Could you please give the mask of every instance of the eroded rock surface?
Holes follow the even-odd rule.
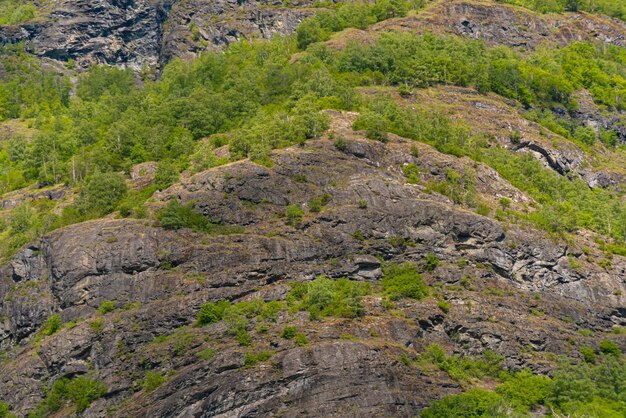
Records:
[[[243,234],[211,236],[186,230],[168,232],[146,220],[112,219],[88,222],[64,228],[25,248],[0,270],[0,345],[10,358],[0,368],[0,396],[20,414],[33,409],[43,396],[46,385],[59,378],[90,374],[107,384],[108,394],[88,408],[85,416],[243,416],[277,414],[288,416],[346,416],[357,410],[369,416],[414,416],[432,399],[461,390],[445,373],[426,374],[397,360],[404,354],[416,355],[434,341],[454,352],[476,355],[489,348],[507,356],[505,365],[514,371],[526,366],[545,373],[553,367],[541,353],[569,353],[569,343],[582,344],[579,326],[607,333],[613,325],[624,323],[625,259],[616,255],[610,267],[599,267],[574,246],[553,240],[536,231],[514,227],[474,213],[419,185],[407,184],[401,168],[409,162],[421,167],[421,177],[442,181],[448,169],[474,173],[477,191],[483,196],[509,196],[518,205],[529,199],[489,168],[439,153],[425,144],[412,144],[395,136],[386,144],[364,140],[337,117],[332,129],[347,141],[340,151],[326,138],[274,153],[271,169],[245,160],[202,172],[156,195],[155,210],[171,199],[194,203],[195,209],[212,221],[245,227]],[[443,314],[434,300],[398,302],[405,319],[390,316],[376,295],[364,299],[366,314],[361,320],[333,319],[312,323],[305,313],[282,312],[266,331],[252,331],[255,351],[272,351],[271,361],[246,368],[243,359],[249,349],[236,344],[222,322],[201,328],[192,326],[201,304],[216,300],[284,299],[289,290],[288,282],[310,280],[319,275],[378,283],[383,263],[409,261],[421,266],[430,252],[441,261],[433,272],[424,272],[427,283],[438,283],[452,308]],[[76,321],[76,325],[33,344],[38,328],[53,313],[59,313],[64,322]],[[302,348],[279,336],[287,323],[305,331],[309,344]],[[149,369],[168,375],[167,382],[152,392],[144,392],[141,379]],[[289,225],[284,217],[286,206],[298,203],[306,212],[301,224]],[[106,315],[96,315],[97,308],[110,299],[119,310]],[[312,200],[328,196],[320,213],[308,211]],[[212,357],[202,355],[208,347],[216,350]],[[458,284],[471,278],[471,289]],[[538,309],[546,314],[541,318],[530,313]]]

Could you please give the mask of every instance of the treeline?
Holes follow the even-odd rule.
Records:
[[[16,230],[15,241],[7,244],[13,250],[37,233],[119,209],[124,216],[144,216],[142,204],[156,188],[168,187],[184,169],[195,172],[227,162],[213,153],[214,148],[229,144],[233,159],[249,157],[268,166],[270,150],[318,137],[329,125],[321,109],[362,110],[361,123],[382,136],[388,131],[435,144],[442,152],[471,156],[487,163],[543,204],[534,222],[549,231],[560,232],[586,227],[623,241],[624,211],[617,198],[608,191],[590,191],[580,182],[559,177],[538,165],[536,161],[484,146],[483,140],[435,114],[425,118],[407,113],[383,100],[364,104],[358,89],[363,86],[396,86],[402,95],[411,89],[440,84],[472,86],[482,92],[493,92],[520,102],[540,123],[587,147],[600,140],[610,147],[617,143],[614,133],[593,130],[554,115],[576,111],[575,91],[588,89],[596,101],[608,110],[626,109],[626,50],[614,46],[576,43],[564,48],[540,49],[526,57],[506,47],[487,48],[483,42],[461,38],[388,32],[370,43],[350,42],[344,50],[332,50],[318,40],[346,27],[364,27],[375,21],[402,14],[423,4],[387,0],[349,3],[324,11],[304,22],[295,36],[263,41],[234,43],[223,53],[206,53],[194,61],[176,60],[169,64],[158,81],[137,80],[131,71],[97,66],[78,77],[75,96],[70,98],[71,80],[44,66],[17,47],[6,47],[0,51],[0,119],[22,119],[16,126],[28,126],[28,132],[14,134],[0,142],[0,194],[33,184],[41,187],[63,183],[82,187],[80,200],[57,216],[44,204],[35,205],[0,224],[0,231]],[[157,184],[151,189],[129,193],[121,184],[122,175],[136,163],[158,161]],[[321,28],[320,36],[301,38],[311,25]],[[19,219],[29,219],[28,228]]]

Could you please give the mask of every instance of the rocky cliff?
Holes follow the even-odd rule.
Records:
[[[310,2],[294,2],[288,7],[266,1],[243,2],[234,0],[206,1],[148,1],[85,0],[83,1],[55,1],[50,9],[46,6],[37,20],[17,26],[0,27],[0,43],[24,43],[31,52],[40,57],[65,62],[72,60],[78,68],[85,68],[93,64],[104,64],[128,67],[136,71],[158,70],[173,57],[191,57],[203,50],[218,48],[236,40],[257,38],[266,39],[274,35],[291,33],[302,19],[312,13],[305,8]]]
[[[414,356],[431,343],[440,343],[453,352],[478,355],[488,348],[506,355],[506,366],[515,371],[527,366],[539,372],[551,369],[548,353],[572,354],[572,348],[587,343],[577,329],[593,329],[596,336],[609,333],[614,325],[624,324],[626,259],[616,256],[610,266],[600,267],[592,261],[602,256],[596,244],[581,237],[577,244],[559,243],[536,231],[503,225],[494,219],[475,214],[420,186],[407,183],[401,167],[410,163],[421,167],[423,180],[444,180],[448,169],[474,176],[478,193],[486,199],[510,198],[515,206],[531,200],[489,168],[395,137],[387,144],[372,142],[350,129],[351,114],[334,113],[332,133],[345,139],[340,150],[327,138],[274,153],[272,169],[245,160],[197,174],[156,196],[156,208],[173,198],[195,203],[195,209],[211,220],[244,227],[244,233],[214,237],[185,230],[168,232],[142,220],[100,220],[68,227],[29,245],[2,269],[0,287],[4,317],[0,334],[9,358],[1,367],[0,398],[13,405],[17,414],[33,409],[44,396],[45,380],[84,375],[97,376],[108,388],[107,394],[87,409],[84,416],[252,416],[278,414],[285,416],[346,416],[355,411],[368,416],[414,416],[431,400],[461,388],[443,372],[425,372],[397,360],[403,356]],[[310,321],[305,313],[282,311],[272,320],[251,319],[252,351],[272,352],[270,361],[251,367],[244,360],[251,348],[239,345],[222,322],[200,328],[193,323],[201,304],[211,300],[283,300],[290,289],[288,282],[308,281],[319,275],[376,283],[382,275],[382,263],[409,261],[423,266],[428,255],[439,260],[437,268],[423,271],[427,282],[436,287],[451,308],[442,313],[435,300],[399,302],[400,317],[387,309],[379,296],[365,296],[363,318]],[[32,345],[33,336],[51,312],[60,312],[63,322],[75,324]],[[153,392],[142,391],[142,379],[151,370],[168,376],[166,382]],[[287,325],[303,330],[309,343],[302,347],[280,336]],[[282,215],[289,204],[300,204],[307,212],[301,222],[293,226]],[[312,198],[328,196],[326,205],[320,213],[307,211]],[[100,316],[96,313],[104,301],[115,301],[115,311]]]
[[[99,381],[107,388],[78,414],[87,417],[193,417],[312,416],[415,417],[434,400],[465,390],[465,382],[419,358],[434,344],[463,359],[500,354],[503,368],[512,372],[526,368],[538,374],[551,375],[563,357],[582,362],[582,350],[609,339],[626,352],[626,319],[626,257],[608,252],[600,236],[583,228],[565,238],[539,230],[533,223],[507,218],[514,213],[530,215],[541,205],[490,167],[472,159],[445,154],[424,143],[390,134],[385,142],[368,139],[368,132],[352,129],[358,113],[326,110],[331,126],[318,138],[273,152],[263,165],[245,158],[190,175],[151,196],[145,217],[123,218],[117,214],[55,230],[23,246],[0,270],[0,399],[20,418],[49,401],[54,382],[85,377]],[[178,1],[55,1],[39,20],[0,29],[1,42],[24,42],[31,52],[45,59],[74,62],[81,68],[97,63],[158,70],[175,56],[190,57],[243,38],[264,38],[293,32],[300,21],[313,12],[312,2]],[[625,183],[624,159],[608,164],[605,159],[525,118],[520,104],[466,87],[436,86],[399,94],[397,89],[370,85],[358,90],[363,97],[384,92],[407,109],[420,104],[438,109],[489,139],[489,147],[511,150],[511,155],[529,155],[560,177],[584,180],[591,189],[621,190]],[[626,28],[622,22],[581,13],[545,16],[486,1],[441,1],[418,15],[381,22],[367,31],[350,30],[325,44],[338,50],[355,38],[367,41],[389,30],[463,35],[524,50],[538,48],[545,42],[565,45],[578,40],[594,40],[623,47]],[[296,286],[321,276],[336,280],[346,278],[368,290],[359,295],[359,314],[318,316],[294,303]],[[407,263],[415,267],[426,284],[428,297],[391,299],[382,286],[389,267]],[[156,215],[174,201],[219,226],[213,231],[164,228]],[[62,185],[44,189],[27,189],[1,196],[0,208],[10,209],[30,201],[73,200],[74,190]],[[622,114],[603,112],[582,90],[577,119],[618,131]],[[248,307],[245,314],[201,322],[198,315],[207,303],[220,301]],[[132,169],[132,179],[145,186],[154,180],[154,163]],[[77,404],[60,401],[52,416],[75,416]],[[484,204],[481,212],[458,192]],[[212,151],[229,158],[228,145]],[[496,385],[487,378],[479,383],[488,388]]]

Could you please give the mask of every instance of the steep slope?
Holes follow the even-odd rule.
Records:
[[[158,70],[173,57],[189,57],[202,50],[218,48],[242,38],[269,38],[276,34],[285,34],[293,32],[298,23],[312,12],[299,9],[311,2],[295,2],[288,7],[276,6],[264,1],[240,2],[233,0],[225,0],[216,2],[167,0],[157,2],[145,0],[131,1],[87,0],[83,1],[61,1],[43,6],[39,17],[35,20],[15,26],[0,27],[0,43],[22,43],[37,56],[64,62],[72,60],[74,65],[83,69],[95,64],[104,64],[128,67],[138,72]]]
[[[47,4],[31,22],[0,30],[3,42],[27,41],[46,63],[39,67],[23,54],[8,55],[5,77],[16,63],[26,68],[7,86],[30,85],[13,96],[34,97],[39,85],[53,85],[54,96],[44,103],[18,102],[6,113],[14,118],[0,129],[0,161],[8,192],[0,197],[0,254],[8,259],[0,264],[0,416],[170,417],[295,416],[438,416],[424,408],[449,395],[480,393],[496,403],[480,413],[498,416],[545,416],[552,408],[563,415],[606,416],[624,411],[622,379],[626,346],[626,161],[623,111],[619,106],[624,23],[585,13],[544,15],[491,1],[442,0],[406,17],[386,19],[364,30],[348,29],[331,35],[314,26],[315,42],[297,47],[302,39],[243,45],[193,61],[191,57],[241,39],[291,33],[303,18],[315,12],[309,2],[274,3],[189,0],[168,2],[56,2]],[[589,55],[608,48],[595,64],[610,72],[592,73],[607,85],[553,81],[541,64],[541,54],[558,54],[578,41],[595,41],[580,48]],[[168,67],[163,80],[137,87],[133,73],[95,68],[73,86],[59,63],[72,58],[82,68],[94,62],[156,71],[175,55],[190,59]],[[520,378],[521,387],[547,391],[526,404],[501,394]],[[475,50],[491,56],[478,70],[448,77]],[[90,193],[104,201],[104,209],[83,206]],[[594,393],[589,384],[613,378],[606,389]],[[398,33],[462,36],[402,38]],[[576,381],[576,397],[564,382]],[[497,89],[511,79],[511,90]]]
[[[489,348],[505,355],[508,368],[529,366],[538,371],[551,368],[546,353],[567,354],[587,340],[576,329],[594,329],[596,339],[623,321],[625,258],[615,257],[610,267],[602,268],[586,260],[579,245],[556,244],[540,233],[508,226],[458,207],[440,194],[425,193],[425,186],[408,184],[401,168],[408,163],[420,166],[420,183],[445,182],[447,169],[475,175],[477,193],[485,199],[507,197],[518,205],[531,200],[486,167],[438,153],[431,148],[396,138],[385,145],[365,140],[349,128],[350,115],[335,114],[332,133],[346,142],[340,151],[326,138],[272,154],[272,169],[244,161],[203,172],[163,192],[156,203],[174,198],[191,201],[204,216],[245,227],[246,233],[214,237],[185,231],[168,232],[142,221],[105,219],[65,228],[21,251],[3,271],[4,345],[30,338],[51,310],[60,312],[63,321],[76,323],[35,345],[16,347],[2,366],[0,396],[20,413],[32,409],[42,398],[43,380],[87,374],[104,382],[109,392],[86,411],[86,416],[103,416],[106,410],[116,416],[245,416],[278,412],[286,416],[343,416],[354,409],[371,416],[413,416],[431,400],[459,390],[459,385],[440,372],[419,372],[397,360],[402,356],[414,356],[436,341],[451,351],[477,355]],[[398,317],[375,295],[364,298],[364,316],[357,320],[343,319],[307,320],[307,314],[280,311],[274,320],[250,319],[251,347],[238,345],[223,323],[198,328],[192,324],[201,303],[218,300],[283,300],[291,288],[286,284],[323,275],[375,282],[382,276],[381,263],[411,261],[422,265],[431,252],[440,261],[434,271],[424,270],[426,279],[451,306],[444,314],[433,299],[420,303],[400,301],[394,309],[403,313]],[[307,210],[313,198],[326,195],[329,203],[319,213],[309,212],[294,227],[282,216],[287,205],[299,204]],[[301,347],[279,336],[287,325],[298,327],[306,335],[307,345]],[[139,390],[148,372],[169,376],[156,391]],[[245,353],[272,352],[270,363],[253,366],[244,362]],[[106,300],[115,300],[115,312],[93,317]],[[205,361],[201,355],[209,348],[216,351]],[[592,248],[589,261],[600,255]]]

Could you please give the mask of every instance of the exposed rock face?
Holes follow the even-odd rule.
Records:
[[[438,153],[427,145],[409,143],[396,136],[387,144],[363,140],[339,114],[332,129],[347,140],[342,152],[326,139],[275,152],[271,169],[245,160],[202,172],[157,195],[155,208],[172,199],[195,203],[195,209],[213,221],[246,226],[245,234],[209,236],[188,231],[166,231],[142,220],[101,220],[75,225],[56,232],[20,252],[0,273],[0,345],[12,359],[0,367],[0,396],[20,414],[32,409],[43,396],[44,381],[90,373],[107,384],[108,394],[88,408],[85,416],[244,416],[276,414],[287,416],[345,416],[355,410],[368,416],[415,416],[430,400],[461,389],[444,374],[426,375],[396,360],[404,353],[417,353],[433,341],[449,346],[452,351],[477,354],[488,348],[507,355],[506,366],[514,370],[528,366],[545,373],[551,365],[521,349],[530,346],[537,352],[566,353],[567,338],[578,342],[577,326],[603,331],[624,320],[626,260],[616,255],[610,267],[601,268],[585,259],[580,250],[550,240],[538,232],[509,227],[452,204],[447,198],[406,182],[401,167],[408,162],[420,166],[424,178],[444,179],[447,168],[474,173],[477,191],[483,196],[508,196],[518,205],[529,199],[488,168]],[[281,313],[267,331],[254,331],[254,350],[271,350],[274,354],[270,362],[244,368],[244,352],[221,322],[202,328],[191,326],[201,304],[208,300],[283,299],[289,290],[287,282],[309,280],[319,275],[377,282],[381,275],[381,260],[420,263],[431,252],[442,261],[434,273],[426,273],[426,280],[456,287],[464,276],[472,277],[473,290],[441,290],[453,308],[444,315],[433,300],[399,302],[406,320],[389,315],[376,296],[365,298],[366,316],[361,320],[308,321],[306,314]],[[321,213],[307,213],[299,226],[289,226],[282,217],[288,204],[299,204],[307,211],[312,199],[328,194],[331,198]],[[36,330],[52,312],[59,312],[65,322],[75,320],[77,324],[43,340],[38,347],[31,343]],[[148,369],[171,373],[166,383],[152,393],[142,391],[141,380]],[[287,323],[305,331],[310,344],[302,348],[279,336]],[[102,317],[96,328],[95,310],[104,300],[114,300],[120,310]],[[528,315],[532,309],[543,309],[550,321]],[[217,349],[215,356],[206,359],[201,353],[209,346]],[[541,293],[541,299],[531,297],[529,292]]]
[[[314,12],[312,0],[290,1],[288,7],[281,2],[266,0],[243,1],[231,0],[206,1],[200,0],[119,0],[85,0],[77,1],[61,0],[53,4],[50,10],[41,19],[14,27],[0,27],[0,43],[25,42],[32,52],[39,56],[61,61],[74,60],[78,68],[84,68],[94,63],[129,67],[136,71],[162,69],[163,65],[173,58],[194,56],[206,50],[215,50],[240,39],[268,39],[275,35],[292,33],[300,21]],[[375,26],[374,31],[400,30],[442,32],[482,39],[491,45],[505,45],[522,48],[534,48],[543,43],[566,45],[574,41],[597,40],[621,46],[626,44],[626,26],[622,21],[602,19],[584,13],[561,16],[542,16],[492,2],[472,2],[455,0],[442,2],[419,16],[388,20]],[[368,36],[366,31],[359,36]]]
[[[138,71],[145,67],[156,66],[159,60],[160,43],[162,32],[161,24],[165,21],[170,2],[151,2],[146,0],[128,1],[102,0],[83,0],[81,1],[62,1],[55,3],[51,11],[43,20],[23,25],[19,28],[0,28],[0,39],[4,42],[26,42],[36,55],[61,61],[74,60],[79,67],[86,67],[93,63],[126,66]]]
[[[301,0],[289,3],[289,7],[283,6],[282,2],[260,1],[242,1],[224,0],[214,1],[192,0],[176,3],[170,12],[162,43],[161,63],[165,63],[175,57],[185,57],[194,56],[208,49],[213,50],[218,49],[241,39],[268,39],[277,34],[285,35],[294,32],[298,24],[306,17],[315,12],[305,7],[314,3],[310,0]]]
[[[25,42],[28,48],[37,56],[62,61],[74,60],[78,68],[85,68],[92,64],[104,64],[128,67],[135,71],[159,69],[172,58],[180,56],[189,57],[208,49],[216,49],[243,38],[269,38],[276,34],[285,34],[293,32],[298,23],[312,12],[298,9],[311,1],[294,2],[290,7],[279,7],[266,1],[243,2],[234,0],[206,1],[151,0],[87,0],[75,1],[64,0],[54,3],[50,12],[44,15],[42,19],[16,27],[0,27],[0,43],[12,43]]]
[[[400,30],[442,32],[484,40],[489,45],[505,45],[517,48],[533,49],[544,43],[566,45],[578,41],[600,41],[620,46],[626,46],[626,24],[620,20],[601,19],[585,13],[574,13],[563,15],[549,15],[543,16],[504,4],[485,1],[452,0],[441,2],[422,15],[381,22],[374,29],[383,31],[394,29]]]

